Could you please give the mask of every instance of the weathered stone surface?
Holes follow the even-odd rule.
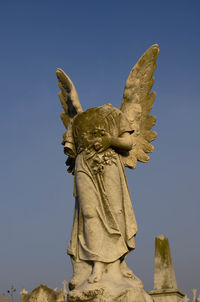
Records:
[[[36,288],[30,293],[29,294],[24,292],[21,293],[21,297],[20,302],[65,302],[62,290],[58,292],[55,291],[51,289],[46,286],[41,284],[41,285]]]
[[[169,242],[167,238],[162,234],[155,238],[155,255],[154,278],[154,290],[150,291],[149,293],[153,298],[155,302],[181,302],[185,294],[178,289],[174,269],[170,249]]]
[[[184,293],[177,289],[163,289],[161,290],[153,290],[148,293],[153,297],[154,302],[179,302],[183,301],[183,299],[185,295]]]
[[[122,302],[152,302],[151,298],[144,290],[141,280],[134,275],[132,271],[132,277],[126,277],[122,274],[122,270],[120,266],[120,261],[114,263],[107,266],[106,270],[103,274],[101,280],[95,283],[90,283],[88,278],[80,284],[73,290],[68,293],[68,302],[79,302],[83,301],[102,302],[115,302],[113,301]]]
[[[124,167],[136,168],[138,161],[146,163],[149,159],[148,153],[153,152],[154,149],[150,142],[156,138],[156,132],[151,130],[157,119],[150,114],[156,94],[151,91],[154,81],[153,76],[159,51],[158,45],[155,44],[148,49],[138,61],[129,74],[125,87],[121,107],[118,109],[109,104],[98,107],[91,108],[83,112],[76,89],[71,80],[61,69],[57,69],[58,84],[61,90],[59,94],[61,104],[65,112],[61,113],[61,118],[67,130],[63,136],[64,153],[69,157],[66,162],[68,169],[75,176],[74,195],[76,200],[71,240],[67,252],[71,256],[74,273],[69,285],[71,291],[68,295],[68,301],[117,301],[142,302],[152,300],[145,292],[142,286],[136,286],[138,280],[127,267],[124,260],[127,254],[135,248],[135,236],[137,232],[137,225],[130,198]]]
[[[11,300],[10,299],[6,297],[0,296],[0,302],[11,302]]]
[[[68,297],[68,302],[83,302],[87,301],[98,302],[153,302],[153,301],[150,296],[149,296],[142,290],[132,288],[128,288],[121,291],[119,294],[111,295],[110,294],[105,288],[97,287],[97,288],[92,290],[92,291],[88,290],[84,290],[84,291],[78,293],[74,292],[71,292]]]
[[[67,302],[83,302],[87,301],[98,302],[153,302],[152,298],[145,292],[142,286],[138,286],[138,284],[132,280],[118,280],[118,281],[114,278],[109,278],[106,283],[105,278],[97,283],[90,284],[86,282],[80,287],[76,289],[69,292],[67,298]]]
[[[173,265],[168,239],[163,235],[159,235],[155,240],[155,256],[154,277],[154,289],[164,289],[177,288],[177,284]]]

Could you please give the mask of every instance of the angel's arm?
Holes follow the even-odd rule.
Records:
[[[127,132],[123,133],[120,137],[111,137],[111,147],[112,147],[117,150],[120,151],[130,151],[132,148],[133,143],[132,140],[131,136],[129,132]]]
[[[110,147],[111,147],[117,151],[120,152],[127,152],[131,150],[132,148],[132,140],[131,136],[129,132],[126,132],[121,135],[122,136],[116,137],[112,136],[108,133],[104,133],[106,134],[100,138],[102,139],[95,144],[98,150],[98,152],[101,152],[105,150]]]

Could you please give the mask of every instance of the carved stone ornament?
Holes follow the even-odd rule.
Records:
[[[68,247],[68,253],[71,257],[74,273],[69,285],[70,290],[67,297],[68,301],[119,301],[144,302],[153,300],[144,290],[142,283],[127,266],[125,262],[126,255],[135,248],[135,237],[137,230],[137,225],[129,193],[125,172],[125,167],[136,168],[137,162],[146,162],[150,159],[148,154],[154,150],[150,142],[156,138],[156,132],[151,130],[156,121],[155,116],[149,116],[155,97],[155,93],[151,91],[154,81],[153,76],[159,51],[158,45],[153,45],[144,54],[132,69],[126,83],[122,103],[120,109],[108,104],[83,111],[75,88],[71,80],[61,69],[57,69],[58,84],[61,90],[59,96],[64,111],[60,116],[67,130],[63,135],[64,152],[68,157],[67,161],[68,171],[74,175],[74,186],[75,206],[71,240]]]

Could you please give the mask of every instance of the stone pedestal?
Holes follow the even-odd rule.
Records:
[[[153,298],[154,302],[183,302],[183,299],[185,295],[184,293],[177,289],[163,289],[161,290],[153,290],[149,292],[149,295]]]

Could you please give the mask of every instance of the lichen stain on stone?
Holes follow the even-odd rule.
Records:
[[[156,238],[157,243],[156,241],[156,243],[158,248],[158,250],[157,250],[160,255],[161,262],[164,264],[170,264],[171,262],[169,256],[170,251],[169,248],[169,243],[167,238],[165,237],[164,239]]]

